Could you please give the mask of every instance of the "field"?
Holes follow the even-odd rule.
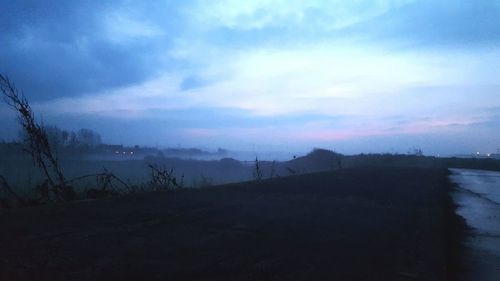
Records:
[[[450,240],[448,227],[451,219],[446,169],[402,168],[353,168],[197,189],[184,189],[170,192],[138,194],[98,200],[91,200],[0,211],[1,230],[0,235],[0,280],[445,280],[450,272]]]

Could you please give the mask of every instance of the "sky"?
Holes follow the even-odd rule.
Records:
[[[0,21],[0,73],[8,75],[29,100],[40,121],[69,130],[90,128],[98,132],[108,144],[197,147],[213,149],[220,147],[236,150],[305,151],[319,146],[347,154],[377,152],[404,153],[413,148],[420,148],[427,155],[445,155],[476,152],[491,153],[500,149],[500,2],[485,0],[381,0],[367,1],[314,0],[306,1],[267,0],[241,1],[232,0],[96,1],[2,1]],[[14,114],[3,102],[0,106],[0,139],[11,140],[17,137],[19,128]]]

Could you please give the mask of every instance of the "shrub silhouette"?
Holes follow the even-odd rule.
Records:
[[[4,97],[7,104],[17,112],[19,122],[21,125],[25,134],[25,146],[24,150],[31,156],[33,163],[41,170],[45,177],[45,181],[37,188],[45,200],[67,201],[75,198],[75,193],[72,187],[68,185],[62,171],[58,160],[50,145],[48,135],[44,126],[36,121],[33,111],[27,99],[17,89],[14,84],[10,81],[8,77],[0,74],[0,90]]]
[[[151,173],[151,179],[150,184],[153,190],[157,191],[164,190],[168,190],[174,188],[178,188],[182,187],[182,182],[181,184],[177,183],[177,179],[174,174],[174,169],[169,170],[164,167],[152,164],[147,165],[149,166]],[[183,178],[182,181],[183,183]]]

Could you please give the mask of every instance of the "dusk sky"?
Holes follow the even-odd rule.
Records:
[[[8,75],[24,92],[42,122],[66,129],[90,128],[100,133],[106,143],[212,148],[221,147],[240,150],[306,151],[316,147],[330,148],[342,153],[379,152],[407,152],[409,148],[420,147],[428,155],[480,152],[485,153],[496,152],[500,145],[500,1],[487,0],[409,1],[404,0],[310,1],[261,0],[249,1],[75,1],[5,1],[1,3],[0,32],[0,73]],[[10,140],[18,136],[19,127],[14,114],[3,102],[0,106],[0,139]]]

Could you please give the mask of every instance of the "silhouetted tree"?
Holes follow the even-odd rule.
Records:
[[[68,139],[68,146],[73,148],[78,146],[78,140],[77,136],[75,132],[71,131],[69,134]]]
[[[52,148],[56,150],[61,147],[65,146],[65,143],[63,134],[63,130],[62,130],[55,126],[46,126],[45,129],[49,140],[49,144],[53,147]]]
[[[99,146],[102,142],[101,137],[100,135],[92,130],[88,129],[81,129],[77,132],[77,136],[78,144],[82,146],[93,147]]]
[[[415,147],[412,148],[408,150],[408,155],[423,156],[423,152],[421,148]]]

